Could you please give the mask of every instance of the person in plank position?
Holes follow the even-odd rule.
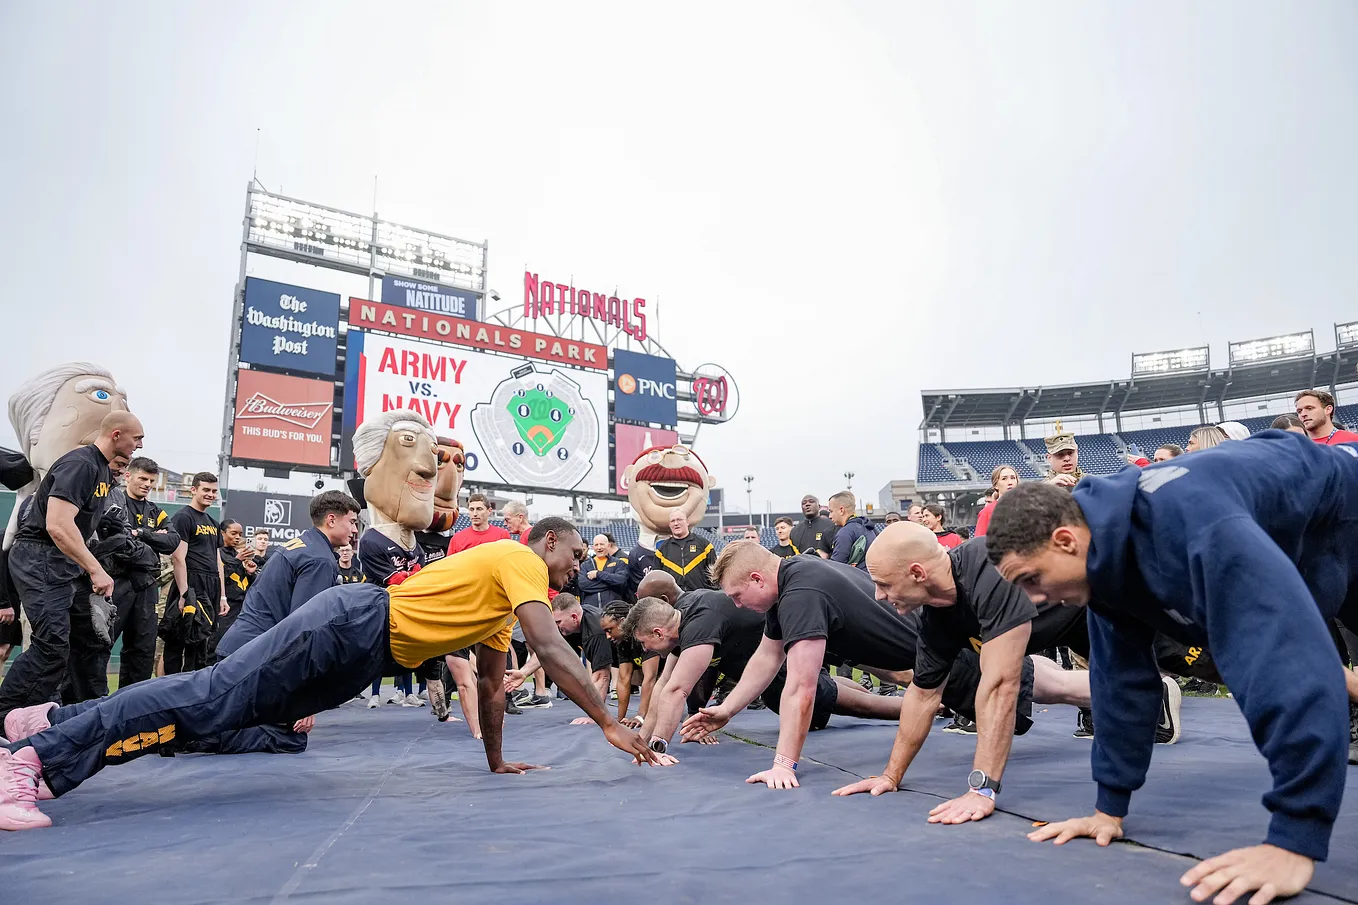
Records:
[[[994,811],[1013,735],[1025,733],[1031,725],[1030,705],[1023,692],[1028,687],[1032,703],[1089,706],[1089,672],[1064,670],[1051,660],[1030,654],[1057,646],[1069,646],[1088,654],[1084,612],[1080,608],[1051,605],[1037,608],[1021,590],[1003,579],[987,559],[986,538],[976,538],[950,550],[937,543],[933,533],[922,525],[903,522],[887,527],[867,553],[867,566],[879,599],[888,602],[902,615],[918,611],[920,623],[914,680],[905,695],[898,734],[883,774],[844,786],[833,793],[842,796],[865,792],[876,796],[897,790],[911,762],[924,744],[945,691],[954,660],[961,652],[980,647],[979,668],[975,693],[977,744],[967,792],[932,809],[929,822],[951,824],[982,819]],[[1179,689],[1173,679],[1164,679],[1165,693],[1177,724]]]
[[[1029,835],[1035,840],[1093,837],[1103,846],[1122,836],[1131,794],[1144,783],[1151,756],[1161,686],[1154,645],[1157,630],[1185,645],[1210,648],[1220,674],[1241,708],[1275,782],[1263,801],[1271,816],[1265,843],[1210,858],[1183,875],[1195,900],[1227,904],[1256,889],[1254,905],[1300,892],[1312,878],[1314,861],[1326,858],[1346,779],[1348,711],[1343,670],[1327,621],[1335,618],[1352,627],[1358,617],[1358,448],[1348,445],[1324,446],[1292,432],[1272,431],[1117,475],[1085,478],[1071,494],[1042,484],[1019,485],[997,503],[988,536],[990,561],[1037,604],[1050,600],[1089,607],[1091,689],[1096,725],[1092,763],[1098,793],[1094,815],[1050,824]]]
[[[105,767],[149,752],[179,737],[195,738],[261,724],[286,722],[340,705],[373,680],[391,659],[408,669],[447,650],[476,645],[481,726],[488,767],[495,773],[521,773],[537,766],[503,759],[501,744],[504,698],[502,682],[512,626],[517,617],[529,642],[563,692],[595,720],[610,743],[648,765],[656,759],[637,734],[612,719],[576,657],[558,631],[546,602],[548,587],[561,587],[575,575],[586,548],[575,527],[563,518],[545,518],[532,529],[527,546],[511,540],[489,543],[433,564],[390,589],[368,584],[343,585],[324,591],[216,665],[188,674],[145,681],[106,698],[70,707],[30,706],[12,712],[4,725],[11,743],[0,749],[0,829],[21,830],[51,825],[35,804],[39,796],[66,794]]]
[[[841,659],[863,665],[887,681],[908,684],[915,666],[919,614],[903,617],[875,600],[875,591],[867,572],[851,566],[806,556],[783,559],[753,542],[739,541],[725,547],[713,569],[713,579],[737,606],[766,616],[762,640],[744,668],[740,681],[720,706],[702,709],[685,721],[682,734],[686,742],[716,731],[759,695],[780,715],[779,742],[772,767],[747,779],[780,789],[798,787],[796,768],[808,730],[823,728],[841,704],[855,716],[898,720],[903,698],[866,695],[860,706],[848,691],[849,679],[832,680],[822,667],[828,649]],[[956,712],[970,713],[973,709],[979,668],[977,654],[969,649],[959,654],[952,666],[943,702]],[[779,674],[786,661],[785,681]]]

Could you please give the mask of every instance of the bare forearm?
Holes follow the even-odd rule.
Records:
[[[187,594],[188,588],[186,560],[181,556],[177,554],[172,557],[172,567],[175,584],[181,599]]]
[[[782,665],[782,660],[774,656],[765,656],[762,649],[751,658],[735,688],[729,693],[722,707],[725,712],[737,713],[746,707],[766,689]]]
[[[982,770],[989,776],[997,779],[1001,777],[1012,745],[1019,685],[1018,677],[1006,677],[993,681],[983,678],[978,688],[976,698],[977,728],[977,744],[974,760],[974,768]]]
[[[634,666],[630,661],[620,666],[618,670],[618,685],[617,689],[618,701],[617,716],[619,720],[623,719],[627,714],[630,705],[632,678]]]
[[[608,694],[610,682],[610,670],[604,669],[594,671],[591,676],[595,691],[599,696],[601,700],[606,700]]]
[[[503,765],[502,746],[502,735],[504,711],[503,681],[482,676],[478,678],[477,690],[479,717],[483,743],[489,767],[494,770]]]
[[[907,690],[903,700],[897,735],[887,765],[882,773],[898,785],[908,768],[926,740],[942,697],[942,689],[924,690],[912,685]]]
[[[776,753],[792,761],[798,761],[809,730],[815,692],[814,685],[804,686],[794,686],[790,685],[785,688],[780,701],[779,732]]]
[[[648,672],[646,665],[643,663],[643,675],[640,694],[639,715],[649,714],[651,709],[651,702],[653,698],[657,676],[654,668]]]
[[[49,522],[47,526],[48,534],[59,549],[87,573],[93,574],[101,569],[97,561],[86,545],[74,523],[56,522]]]
[[[660,693],[658,706],[652,711],[648,711],[648,723],[654,716],[654,726],[649,735],[643,733],[643,738],[658,737],[670,742],[683,716],[688,692],[682,688],[676,687],[672,683]]]
[[[541,664],[535,652],[530,654],[526,661],[520,666],[518,671],[526,676],[532,674],[541,668]]]

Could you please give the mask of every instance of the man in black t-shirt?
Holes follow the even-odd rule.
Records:
[[[833,522],[826,516],[820,514],[820,505],[817,496],[809,494],[802,499],[801,506],[805,519],[793,528],[791,535],[791,543],[800,553],[814,553],[827,560],[833,551],[835,538],[837,530]]]
[[[789,517],[784,516],[777,519],[774,526],[778,540],[778,544],[772,548],[772,552],[784,559],[797,555],[802,551],[793,543],[791,537],[794,526],[793,520]]]
[[[171,517],[170,526],[179,536],[181,542],[171,557],[174,576],[159,629],[160,636],[164,639],[163,662],[165,675],[193,671],[208,666],[208,642],[217,620],[230,612],[224,585],[224,564],[221,554],[220,524],[207,510],[217,501],[219,489],[217,475],[200,471],[191,478],[191,502]],[[190,589],[196,605],[194,611],[185,606]]]
[[[872,584],[866,572],[843,564],[799,556],[784,560],[751,542],[739,541],[726,546],[713,569],[713,578],[738,607],[765,614],[764,637],[736,687],[719,707],[705,708],[684,722],[683,736],[687,741],[714,732],[763,692],[766,702],[778,701],[777,711],[784,715],[773,767],[746,780],[781,789],[797,787],[796,766],[808,731],[825,727],[831,713],[848,711],[855,716],[890,719],[899,717],[902,698],[868,695],[846,678],[832,679],[821,668],[826,661],[858,663],[890,682],[908,683],[915,664],[918,616],[904,618],[877,602]],[[958,656],[947,702],[954,709],[964,708],[976,689],[966,674],[974,662],[975,653]],[[786,684],[779,677],[786,660]]]
[[[652,708],[647,713],[641,734],[657,752],[664,754],[684,713],[686,701],[693,711],[705,704],[720,674],[737,682],[763,638],[764,617],[752,611],[737,608],[727,595],[717,590],[701,589],[682,593],[671,576],[653,572],[638,589],[643,596],[633,608],[622,628],[624,635],[635,639],[648,653],[668,655]]]
[[[904,521],[884,530],[868,553],[867,563],[877,598],[918,619],[919,635],[913,684],[905,693],[900,729],[884,774],[837,789],[835,795],[893,792],[926,738],[939,705],[961,676],[957,668],[959,655],[980,652],[970,684],[971,706],[959,711],[973,716],[978,728],[970,791],[933,809],[929,821],[952,824],[983,818],[992,812],[1013,737],[1031,728],[1031,703],[1062,703],[1089,706],[1088,673],[1062,670],[1053,661],[1027,655],[1051,646],[1072,644],[1087,649],[1082,611],[1060,606],[1036,607],[1019,588],[1003,580],[987,559],[984,537],[950,550],[940,546],[929,527]]]
[[[354,547],[350,544],[346,544],[336,549],[336,554],[340,572],[340,584],[360,583],[367,580],[361,568],[356,562]]]
[[[0,688],[0,717],[6,717],[11,710],[51,701],[61,685],[73,647],[92,654],[103,649],[88,618],[71,619],[78,595],[94,593],[108,598],[114,591],[114,582],[87,547],[87,540],[104,508],[113,483],[110,462],[123,467],[142,443],[143,429],[136,416],[120,410],[105,417],[95,443],[68,452],[55,461],[28,504],[8,556],[10,574],[32,627],[31,643],[16,660]]]
[[[633,605],[627,600],[613,600],[601,608],[600,626],[613,645],[614,665],[617,671],[618,720],[630,728],[639,728],[645,715],[651,711],[654,690],[659,676],[663,658],[658,653],[645,650],[636,640],[621,629]],[[638,687],[640,692],[637,716],[627,717],[633,685]]]

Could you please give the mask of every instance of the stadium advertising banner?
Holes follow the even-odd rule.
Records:
[[[365,330],[377,330],[444,343],[452,343],[604,371],[608,369],[608,352],[605,346],[444,315],[414,310],[351,297],[348,316],[349,327]]]
[[[627,466],[631,465],[643,451],[654,446],[672,446],[679,442],[677,431],[622,424],[615,424],[615,455],[616,467],[615,492],[622,495],[627,493],[624,473]]]
[[[610,493],[607,447],[607,374],[557,367],[552,364],[445,345],[350,330],[348,338],[343,466],[351,466],[350,440],[354,428],[369,414],[395,409],[416,409],[430,421],[438,435],[460,440],[466,451],[466,481],[588,493]]]
[[[333,426],[334,384],[328,381],[293,377],[251,370],[238,370],[231,458],[256,462],[274,462],[294,465],[327,467],[331,466],[331,445]]]
[[[403,276],[386,275],[382,281],[381,301],[385,304],[466,319],[477,319],[477,298],[474,293]]]
[[[241,330],[240,361],[269,367],[332,376],[335,372],[340,295],[277,282],[248,277],[246,281]]]
[[[299,537],[311,524],[309,516],[310,497],[304,496],[262,492],[232,491],[228,492],[225,502],[225,515],[240,522],[248,541],[257,533],[266,533],[272,544],[281,544]]]
[[[676,366],[674,360],[617,349],[613,361],[615,377],[614,414],[617,419],[667,425],[677,425],[677,391]]]

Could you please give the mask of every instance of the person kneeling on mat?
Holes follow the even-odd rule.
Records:
[[[915,665],[918,615],[904,618],[874,600],[874,588],[866,572],[851,566],[807,556],[782,559],[753,540],[729,543],[713,565],[712,578],[737,606],[764,616],[763,637],[745,665],[740,681],[719,706],[701,709],[683,723],[682,738],[691,742],[718,730],[762,693],[764,702],[781,716],[779,738],[773,766],[747,779],[777,789],[797,788],[796,766],[809,729],[825,728],[833,712],[878,719],[899,719],[902,697],[880,697],[864,691],[846,678],[832,679],[822,668],[828,647],[840,657],[874,670],[888,681],[906,684]],[[961,679],[951,684],[947,704],[957,710],[968,710],[976,687]]]
[[[339,706],[373,680],[393,660],[409,669],[448,650],[476,644],[481,725],[487,762],[492,772],[518,774],[538,766],[504,760],[501,749],[504,697],[502,682],[512,625],[517,616],[527,639],[560,689],[599,725],[609,742],[641,763],[655,764],[655,756],[638,735],[612,719],[577,659],[559,633],[546,603],[549,586],[560,588],[575,575],[586,548],[575,526],[561,518],[544,518],[533,527],[527,546],[511,540],[494,542],[432,564],[391,589],[354,583],[327,589],[216,665],[189,674],[144,681],[103,699],[55,709],[49,703],[10,712],[3,727],[11,742],[0,750],[0,829],[19,830],[51,825],[35,804],[40,794],[64,795],[105,767],[152,751],[177,737],[195,738],[256,725],[284,722]]]
[[[1089,606],[1091,689],[1097,728],[1091,761],[1098,792],[1095,815],[1048,825],[1029,835],[1036,841],[1091,836],[1102,845],[1122,836],[1131,794],[1143,785],[1152,753],[1161,686],[1153,645],[1157,630],[1185,644],[1207,647],[1239,705],[1275,781],[1263,802],[1272,815],[1265,844],[1235,850],[1203,862],[1182,877],[1196,900],[1227,904],[1255,889],[1254,905],[1300,892],[1312,878],[1314,861],[1325,859],[1346,780],[1348,710],[1342,668],[1325,620],[1337,618],[1351,626],[1358,615],[1358,448],[1315,444],[1297,434],[1273,430],[1148,467],[1083,480],[1072,494],[1041,484],[1019,485],[997,503],[988,535],[990,561],[1037,604],[1050,600]]]
[[[867,566],[879,599],[888,602],[903,616],[918,610],[920,622],[914,681],[905,695],[897,737],[883,774],[838,788],[833,794],[843,796],[866,792],[876,795],[897,791],[907,769],[926,740],[958,654],[980,646],[974,705],[977,728],[977,745],[968,782],[969,791],[932,809],[930,823],[954,824],[982,819],[994,811],[1013,736],[1031,728],[1031,704],[1063,703],[1089,707],[1089,672],[1064,670],[1046,658],[1026,655],[1057,646],[1072,646],[1088,654],[1084,612],[1080,608],[1051,605],[1039,610],[1021,590],[1003,579],[988,560],[985,537],[976,538],[950,550],[940,545],[930,530],[921,525],[903,522],[887,527],[867,553]],[[1178,684],[1166,678],[1165,693],[1172,701],[1177,726]]]

